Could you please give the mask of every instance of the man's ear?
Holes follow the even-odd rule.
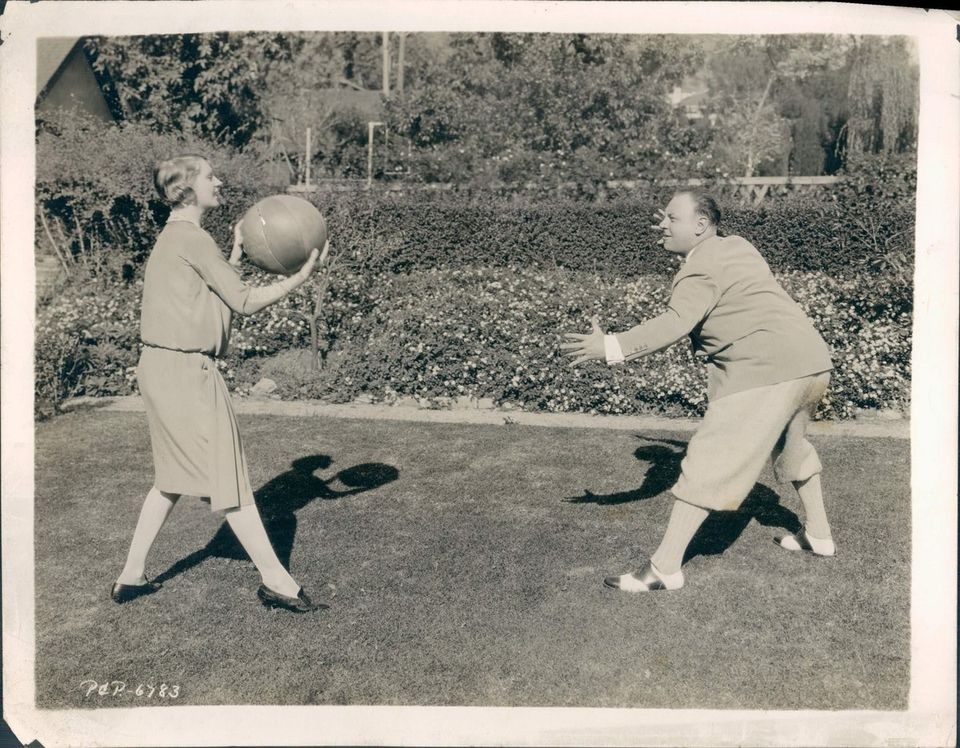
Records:
[[[697,221],[696,228],[696,234],[699,236],[703,234],[706,230],[708,226],[708,219],[704,216],[699,216]]]

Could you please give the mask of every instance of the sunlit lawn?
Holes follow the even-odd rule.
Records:
[[[603,589],[602,576],[639,567],[656,546],[670,509],[669,490],[688,434],[524,427],[428,424],[288,417],[241,417],[252,478],[274,545],[310,594],[330,600],[330,611],[302,616],[262,608],[254,597],[259,575],[203,502],[187,497],[177,507],[154,550],[147,572],[165,583],[160,593],[121,607],[107,593],[123,561],[141,502],[153,476],[144,415],[89,411],[68,414],[37,426],[36,540],[38,704],[44,708],[146,705],[148,686],[178,686],[177,698],[149,696],[152,704],[425,704],[830,709],[905,709],[909,683],[909,443],[891,439],[822,438],[815,440],[826,468],[824,481],[839,552],[833,560],[788,554],[771,541],[778,528],[796,529],[797,499],[767,471],[741,512],[713,516],[696,538],[683,591],[634,596]],[[88,694],[90,681],[126,683],[119,696]]]

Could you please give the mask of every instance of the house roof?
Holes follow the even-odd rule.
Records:
[[[81,37],[58,37],[54,38],[41,38],[37,40],[37,94],[39,95],[49,84],[79,41]]]

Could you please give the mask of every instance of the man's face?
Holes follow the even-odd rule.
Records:
[[[657,225],[663,232],[663,246],[667,251],[684,256],[690,252],[693,247],[701,241],[708,224],[706,217],[697,214],[695,201],[693,197],[685,192],[674,196],[665,208],[663,220]]]

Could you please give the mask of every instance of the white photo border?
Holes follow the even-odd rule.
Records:
[[[803,745],[956,745],[956,688],[958,252],[960,245],[960,46],[954,20],[944,11],[828,3],[710,2],[559,2],[464,0],[325,1],[215,0],[136,2],[10,1],[0,19],[0,321],[2,408],[3,691],[5,717],[23,743],[38,739],[44,746],[181,745]],[[39,37],[233,31],[522,31],[714,34],[831,33],[906,35],[917,40],[921,65],[911,432],[912,522],[911,687],[906,712],[755,711],[634,709],[338,706],[231,706],[64,710],[36,710],[34,677],[33,464],[34,182],[35,41]]]

